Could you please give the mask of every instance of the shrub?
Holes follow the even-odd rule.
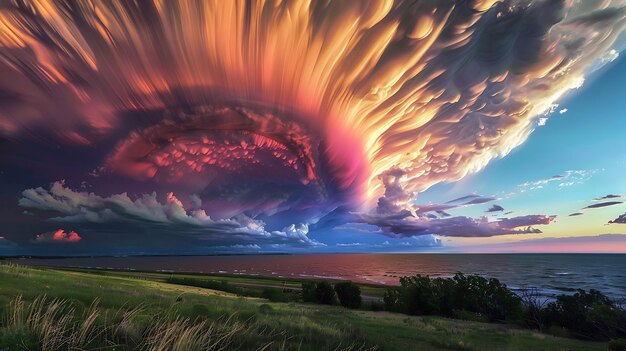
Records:
[[[327,282],[323,281],[317,283],[315,290],[315,302],[321,304],[333,305],[337,303],[337,299],[335,293],[331,284]]]
[[[315,282],[303,282],[302,285],[302,300],[305,302],[316,302],[315,294],[316,284]]]
[[[457,273],[453,278],[431,278],[427,276],[418,275],[410,277],[401,277],[400,282],[400,287],[389,288],[385,294],[384,300],[387,310],[416,315],[440,315],[453,318],[460,310],[479,315],[475,319],[485,319],[491,322],[517,318],[521,313],[521,299],[497,279],[486,279],[480,276]]]
[[[588,292],[579,288],[576,293],[572,295],[563,295],[557,296],[556,301],[549,303],[546,309],[546,319],[549,324],[567,328],[574,335],[581,338],[599,340],[605,340],[612,337],[621,337],[626,335],[626,312],[614,302],[597,290],[592,289]]]
[[[373,301],[369,303],[368,308],[370,310],[375,312],[384,311],[385,309],[385,303],[383,302],[377,301]]]
[[[360,307],[362,302],[360,287],[352,282],[348,281],[335,284],[334,289],[341,305],[345,307],[355,309]]]
[[[273,302],[287,302],[289,301],[289,297],[283,290],[275,288],[264,288],[261,294],[261,297],[264,298],[268,299]]]
[[[386,289],[383,298],[384,305],[386,310],[392,312],[404,312],[401,305],[400,292],[400,288],[394,287]]]

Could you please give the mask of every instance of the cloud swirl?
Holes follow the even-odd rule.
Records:
[[[340,207],[400,236],[422,233],[422,223],[399,224],[395,221],[418,218],[420,209],[407,205],[420,192],[439,182],[458,180],[485,167],[491,159],[504,156],[530,136],[537,116],[550,109],[561,96],[583,84],[585,74],[618,54],[614,46],[626,26],[626,9],[619,0],[580,4],[570,1],[489,0],[420,2],[406,1],[179,1],[40,1],[14,0],[0,6],[0,137],[10,149],[21,149],[23,145],[42,145],[29,152],[36,154],[52,145],[88,153],[97,165],[76,176],[98,178],[102,195],[76,192],[57,182],[49,189],[27,188],[19,202],[22,207],[60,213],[55,222],[103,223],[113,221],[202,229],[219,237],[260,237],[306,245],[319,245],[307,236],[309,226]],[[517,225],[549,224],[549,215],[521,220],[513,218],[486,224],[481,220],[459,217],[446,219],[454,228],[468,225],[476,236],[521,232]],[[425,232],[454,236],[459,232],[432,217]],[[47,171],[48,182],[67,178],[67,173],[33,161],[28,168]],[[134,198],[127,194],[126,184],[140,184],[148,190]],[[472,197],[464,205],[486,203],[496,198]],[[172,189],[190,204],[184,206]],[[444,211],[452,207],[440,206],[431,211]],[[220,240],[220,245],[231,245],[230,240]]]

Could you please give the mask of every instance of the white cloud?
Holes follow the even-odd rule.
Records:
[[[57,181],[51,185],[49,190],[43,188],[27,189],[22,192],[22,196],[19,200],[19,205],[23,207],[54,212],[61,215],[50,219],[57,222],[80,224],[113,224],[121,222],[131,224],[147,224],[155,227],[155,230],[163,230],[179,234],[192,233],[197,237],[208,240],[218,237],[222,240],[258,240],[270,243],[282,242],[298,246],[320,246],[325,245],[308,237],[308,226],[304,224],[292,224],[280,230],[267,231],[265,222],[243,215],[226,219],[213,219],[202,209],[188,211],[173,193],[167,193],[165,202],[159,202],[156,193],[143,194],[133,200],[126,192],[105,197],[86,192],[78,192],[65,187],[64,181]]]
[[[607,51],[601,59],[602,64],[603,63],[607,63],[615,61],[619,56],[619,52],[614,49],[610,49],[612,50]]]

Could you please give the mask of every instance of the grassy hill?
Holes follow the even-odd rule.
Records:
[[[263,299],[241,297],[216,290],[164,283],[165,274],[138,274],[45,268],[34,268],[6,264],[0,266],[0,350],[56,350],[77,349],[132,350],[229,350],[233,349],[254,350],[523,350],[606,350],[606,344],[557,337],[507,326],[430,317],[415,317],[383,312],[355,311],[336,306],[326,306],[298,303],[273,303]]]

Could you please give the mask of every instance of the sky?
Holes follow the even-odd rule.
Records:
[[[626,91],[622,85],[626,76],[626,1],[472,1],[406,2],[402,1],[312,2],[295,0],[275,2],[80,2],[25,1],[0,6],[0,255],[188,254],[286,252],[626,252],[626,137]]]

